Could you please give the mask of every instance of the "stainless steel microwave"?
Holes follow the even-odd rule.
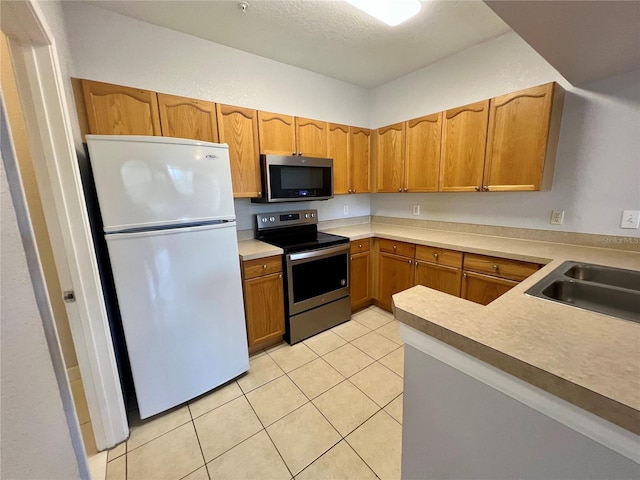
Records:
[[[325,200],[333,197],[334,188],[333,183],[333,159],[295,156],[261,155],[261,171],[262,197],[251,199],[255,203],[268,203],[315,200]]]

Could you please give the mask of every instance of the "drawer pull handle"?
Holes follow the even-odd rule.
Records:
[[[394,251],[398,248],[397,247],[396,245],[393,245],[393,249]]]
[[[267,264],[264,264],[263,267],[263,269],[267,269]]]
[[[362,248],[362,244],[360,244],[359,243],[358,248]]]
[[[438,259],[438,253],[434,253],[433,255],[435,259]]]
[[[412,264],[412,260],[408,260],[408,263],[411,264]]]
[[[467,273],[463,273],[463,277],[466,278],[467,278]]]
[[[497,271],[499,268],[500,267],[496,264],[492,264],[494,265],[492,267],[494,271]]]
[[[280,274],[279,277],[279,279],[282,279],[282,274]]]

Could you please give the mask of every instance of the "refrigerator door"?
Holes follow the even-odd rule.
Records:
[[[171,225],[184,225],[219,220],[235,220],[228,146],[192,140],[163,137],[136,136],[86,135],[87,142],[105,233],[144,228],[152,228]]]
[[[193,398],[222,384],[248,370],[248,351],[235,223],[221,224],[137,233],[110,234],[106,236],[139,408],[141,418],[149,417]]]

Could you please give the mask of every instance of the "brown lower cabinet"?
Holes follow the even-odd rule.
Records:
[[[415,262],[415,285],[421,285],[456,296],[460,296],[462,272],[460,268],[439,265],[417,260]]]
[[[369,279],[371,270],[370,265],[371,260],[370,245],[370,239],[351,241],[350,270],[350,281],[351,311],[357,311],[371,304],[370,282]]]
[[[252,260],[243,262],[243,286],[246,322],[249,348],[251,352],[253,347],[257,349],[281,341],[285,331],[284,312],[284,295],[282,273],[281,257],[275,256],[262,259]]]
[[[463,273],[462,286],[462,298],[484,305],[488,304],[499,297],[518,284],[519,282],[515,281],[488,275],[466,271]]]
[[[533,263],[467,253],[451,250],[382,239],[378,239],[379,253],[377,257],[377,292],[374,296],[376,305],[391,311],[392,295],[415,285],[421,285],[481,304],[487,305],[539,269],[539,265]]]

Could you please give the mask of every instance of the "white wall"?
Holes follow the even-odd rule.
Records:
[[[314,118],[353,125],[367,126],[367,90],[344,82],[198,38],[143,22],[88,5],[64,1],[64,9],[76,75],[80,77],[213,101],[263,110]]]
[[[79,478],[80,473],[61,397],[32,282],[5,171],[4,161],[0,161],[1,255],[1,293],[2,315],[0,328],[1,398],[1,452],[2,478],[21,479],[33,479],[37,478],[60,479]],[[76,421],[75,430],[79,437],[79,430]],[[35,256],[35,248],[31,248],[31,254]]]
[[[444,59],[430,66],[373,90],[371,94],[371,125],[377,127],[431,113],[554,80],[567,89],[554,179],[551,191],[512,193],[503,192],[487,193],[379,194],[371,196],[371,214],[376,215],[504,226],[614,235],[640,235],[638,230],[624,230],[619,227],[622,210],[640,210],[640,75],[638,71],[573,88],[553,68],[514,33],[509,33]],[[566,210],[563,226],[553,226],[548,223],[552,209]],[[421,215],[415,218],[411,213],[413,204],[421,205]]]

